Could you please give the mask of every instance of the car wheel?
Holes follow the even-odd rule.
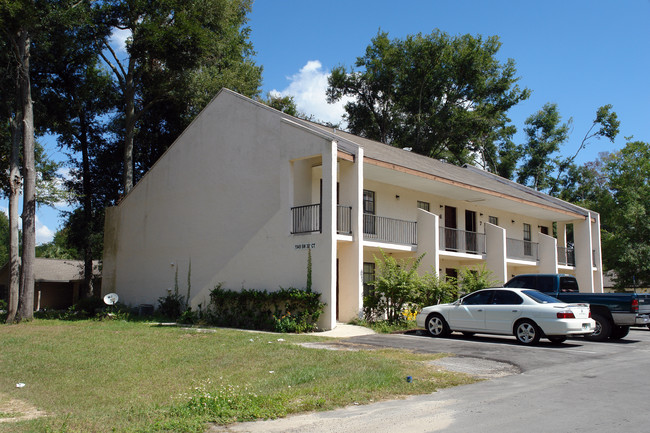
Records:
[[[609,338],[612,332],[612,326],[609,320],[604,316],[600,314],[596,313],[592,313],[592,318],[596,323],[595,331],[591,334],[586,336],[587,340],[600,342],[605,341]]]
[[[551,343],[556,344],[560,344],[566,341],[568,337],[564,336],[550,336],[552,337],[548,337],[548,339]]]
[[[533,321],[527,320],[522,320],[515,325],[514,335],[519,343],[527,345],[535,345],[540,340],[541,336],[541,331]]]
[[[431,336],[438,337],[444,337],[450,334],[450,330],[448,324],[441,315],[435,313],[428,316],[426,322],[426,327],[427,331]]]
[[[611,333],[610,338],[614,340],[621,339],[628,335],[630,328],[629,326],[614,326]]]
[[[462,332],[463,335],[467,337],[471,337],[475,335],[475,333],[473,332]]]

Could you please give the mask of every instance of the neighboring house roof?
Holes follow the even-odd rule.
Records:
[[[84,279],[84,262],[79,260],[70,260],[41,258],[36,258],[34,264],[34,277],[36,282],[61,282],[80,281]],[[94,277],[100,277],[101,273],[99,269],[99,261],[93,261],[93,273]],[[9,265],[8,262],[0,271],[0,275],[4,275]]]

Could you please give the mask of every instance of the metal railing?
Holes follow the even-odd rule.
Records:
[[[417,245],[417,223],[413,221],[408,221],[384,217],[368,214],[363,214],[363,223],[364,239],[380,241],[391,243],[410,245]]]
[[[351,206],[345,206],[337,205],[337,233],[349,235],[352,234],[351,222],[352,208]]]
[[[570,266],[575,266],[575,252],[573,248],[569,248],[557,246],[558,263],[559,265]]]
[[[538,261],[538,244],[530,241],[525,241],[516,239],[506,238],[506,252],[507,258],[514,259],[518,259],[534,261]]]
[[[317,232],[321,232],[321,208],[320,204],[313,204],[294,207],[291,208],[292,220],[292,228],[291,233],[295,234]]]
[[[296,234],[317,232],[321,232],[322,213],[320,204],[303,205],[291,208],[292,222],[292,228],[291,233]],[[342,234],[351,234],[351,218],[352,208],[349,206],[343,206],[337,205],[337,233]]]
[[[484,233],[480,233],[445,227],[440,227],[440,248],[441,250],[473,254],[484,254],[486,251],[486,237]]]

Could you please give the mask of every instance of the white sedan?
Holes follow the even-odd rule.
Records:
[[[439,337],[447,336],[455,330],[471,336],[476,333],[514,335],[520,343],[528,345],[536,344],[543,335],[554,343],[564,342],[569,335],[582,335],[594,333],[595,323],[591,316],[589,304],[568,304],[535,290],[510,288],[492,288],[473,292],[453,303],[425,307],[417,316],[416,320],[419,327],[424,327],[432,336]]]

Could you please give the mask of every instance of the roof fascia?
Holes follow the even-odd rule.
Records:
[[[520,198],[489,189],[475,186],[456,181],[439,176],[391,163],[375,159],[369,158],[364,155],[364,162],[373,165],[393,170],[412,175],[458,187],[509,200],[555,212],[561,213],[578,219],[588,217],[585,215],[564,209],[560,209],[549,205],[545,205]]]

